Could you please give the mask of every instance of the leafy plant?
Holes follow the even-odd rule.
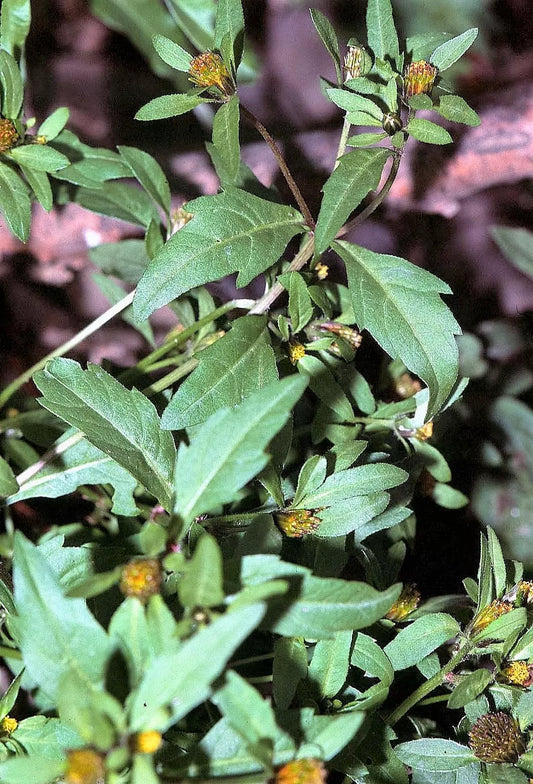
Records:
[[[533,590],[517,562],[506,562],[492,529],[482,537],[478,580],[465,579],[466,596],[440,596],[421,604],[415,587],[397,581],[416,522],[409,506],[415,492],[431,492],[436,501],[454,509],[468,500],[450,485],[451,469],[431,440],[434,419],[460,397],[466,382],[459,379],[458,325],[440,295],[451,293],[446,283],[404,259],[373,252],[344,238],[385,200],[411,137],[432,144],[451,144],[450,132],[419,111],[474,125],[479,118],[461,97],[439,92],[440,75],[464,54],[477,36],[475,28],[455,36],[421,36],[405,50],[398,40],[389,0],[368,0],[368,49],[349,41],[345,58],[328,18],[312,9],[313,24],[335,64],[337,83],[322,82],[324,93],[345,113],[336,164],[325,185],[316,221],[269,130],[239,101],[245,26],[240,0],[171,3],[150,15],[144,2],[94,2],[94,10],[111,25],[127,31],[161,74],[173,68],[178,92],[152,100],[136,113],[142,122],[176,116],[207,103],[214,112],[212,142],[207,145],[222,188],[174,210],[166,174],[151,156],[137,148],[93,149],[65,128],[69,112],[60,108],[33,133],[23,111],[24,42],[30,23],[29,1],[3,0],[1,24],[0,206],[13,233],[27,239],[34,199],[47,209],[70,200],[142,227],[146,238],[101,246],[92,253],[114,305],[81,333],[16,379],[0,393],[3,414],[0,488],[6,509],[0,600],[2,604],[1,650],[13,680],[0,702],[0,779],[7,784],[83,784],[229,778],[233,781],[322,782],[328,769],[357,782],[525,782],[533,772],[528,730],[531,724],[531,634],[527,610]],[[153,342],[148,319],[157,308],[171,304],[180,325],[134,366],[121,370],[81,365],[63,355],[120,312]],[[20,500],[63,497],[76,491],[93,504],[87,520],[53,527],[34,541],[14,529],[9,509]],[[285,205],[240,161],[240,121],[253,125],[275,156],[296,204]],[[263,275],[265,295],[217,302],[206,284],[236,272],[238,289]],[[382,349],[382,373],[362,373],[356,359],[366,330]],[[321,256],[331,249],[345,265],[347,284],[332,279]],[[30,377],[41,394],[36,402],[19,391]],[[448,713],[427,708],[446,702]]]

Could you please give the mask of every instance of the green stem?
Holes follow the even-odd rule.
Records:
[[[124,310],[132,303],[135,291],[132,291],[70,339],[59,347],[48,354],[23,373],[3,390],[0,394],[0,408],[2,408],[16,391],[28,381],[30,380],[33,374],[44,367],[49,360],[55,357],[62,356],[95,332],[102,326],[118,314]]]
[[[241,104],[240,106],[242,114],[246,117],[261,135],[271,150],[290,189],[304,218],[306,225],[313,231],[315,227],[315,222],[308,206],[298,186],[295,181],[279,148],[270,133],[254,114]]]
[[[345,149],[350,130],[352,124],[348,120],[346,114],[344,120],[338,147],[334,169],[335,170],[338,166],[340,157],[344,154]]]
[[[221,524],[244,524],[256,515],[261,513],[261,510],[256,510],[248,513],[243,513],[223,515],[210,517],[200,523],[204,525]]]
[[[261,314],[267,312],[274,302],[285,290],[283,286],[279,283],[275,283],[254,305],[250,310],[248,314]],[[303,267],[312,256],[314,251],[314,237],[310,236],[305,244],[289,265],[288,271],[297,271]]]
[[[142,390],[143,394],[150,397],[166,389],[174,384],[178,380],[192,372],[198,364],[198,360],[193,357],[165,376]]]
[[[9,659],[22,660],[22,654],[19,650],[12,648],[8,646],[0,645],[0,656]]]
[[[446,675],[453,671],[468,654],[473,646],[468,641],[449,661],[441,670],[422,684],[393,711],[386,720],[391,727],[410,710],[414,706],[442,684]]]
[[[236,667],[272,659],[274,657],[274,653],[266,653],[266,654],[254,656],[233,661],[228,664],[229,667]]]

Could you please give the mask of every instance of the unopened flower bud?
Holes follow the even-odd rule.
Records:
[[[298,361],[304,357],[306,353],[305,348],[301,343],[291,341],[288,345],[288,354],[290,361],[293,365],[296,365]]]
[[[431,92],[438,70],[434,65],[424,60],[420,60],[412,63],[407,66],[404,73],[404,94],[405,98],[421,94],[428,94]]]
[[[513,609],[513,603],[498,599],[491,602],[491,603],[479,611],[479,612],[475,617],[472,624],[471,631],[472,636],[474,636],[485,629],[488,625],[501,616],[509,612]]]
[[[504,712],[486,713],[476,721],[469,732],[469,745],[476,757],[485,763],[515,763],[526,750],[525,742],[516,721],[510,716]]]
[[[125,596],[138,598],[142,603],[146,603],[151,596],[159,593],[162,580],[161,568],[158,560],[154,559],[136,559],[131,561],[123,567],[119,587],[121,591]]]
[[[403,125],[401,118],[398,113],[387,113],[383,115],[382,121],[382,125],[383,129],[389,136],[393,136],[402,129]]]
[[[409,584],[404,586],[403,590],[388,612],[385,617],[390,620],[396,622],[402,621],[405,617],[411,613],[417,608],[420,601],[421,595],[417,589],[415,584]]]
[[[235,90],[235,86],[232,78],[225,64],[220,55],[210,51],[206,51],[197,56],[191,61],[188,73],[190,79],[197,87],[211,88],[215,88],[221,92],[224,96],[230,96],[234,94]]]
[[[20,137],[12,120],[4,118],[0,118],[0,153],[8,151],[16,144]]]
[[[65,775],[65,780],[66,784],[104,784],[105,770],[103,757],[98,753],[91,749],[77,749],[69,752],[67,756],[67,769]]]
[[[292,510],[286,510],[278,511],[275,515],[275,519],[278,526],[287,537],[294,538],[300,538],[307,534],[312,533],[317,529],[320,523],[320,518],[314,516],[310,510],[304,509],[294,509]]]
[[[347,81],[351,79],[357,79],[369,71],[368,64],[369,57],[364,48],[357,45],[349,45],[344,59],[343,68],[344,81]]]
[[[278,770],[275,777],[275,784],[324,784],[327,773],[321,760],[315,759],[310,758],[306,759],[298,759],[288,763]]]
[[[362,342],[362,335],[358,330],[337,322],[322,322],[319,326],[320,329],[337,335],[345,340],[351,347],[354,351],[358,349]]]

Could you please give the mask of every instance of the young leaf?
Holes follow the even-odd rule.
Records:
[[[467,103],[464,99],[456,95],[440,95],[438,103],[433,105],[432,109],[446,119],[451,121],[460,123],[475,127],[480,125],[481,121],[478,115]]]
[[[384,61],[390,59],[392,63],[398,65],[399,57],[399,45],[392,12],[392,8],[390,0],[368,0],[366,16],[367,36],[368,43],[376,57]]]
[[[271,346],[265,316],[245,316],[234,321],[231,330],[223,337],[201,352],[198,366],[179,388],[164,412],[162,418],[162,428],[177,430],[205,421],[220,408],[238,405],[253,392],[277,380],[276,359]]]
[[[355,496],[364,495],[396,487],[408,479],[408,474],[404,470],[392,465],[381,463],[376,463],[352,468],[330,475],[318,489],[301,499],[300,504],[308,508],[315,508],[327,506],[349,499]]]
[[[238,174],[240,166],[239,125],[240,114],[239,107],[239,100],[237,95],[233,95],[230,100],[225,102],[218,110],[213,120],[213,143],[221,159],[226,171],[227,175],[231,180],[235,180]]]
[[[349,400],[339,384],[337,382],[328,367],[316,357],[309,354],[307,354],[299,360],[297,365],[298,371],[309,379],[309,387],[313,392],[324,404],[338,415],[343,420],[352,421],[354,415],[352,407]]]
[[[337,168],[332,173],[322,189],[324,194],[316,227],[315,240],[316,252],[320,254],[325,251],[350,214],[360,203],[367,194],[378,187],[383,168],[391,152],[384,149],[354,150],[344,155],[339,159]]]
[[[187,210],[194,214],[194,218],[171,237],[151,263],[139,284],[134,302],[134,312],[137,318],[144,319],[154,311],[190,289],[238,271],[237,286],[244,286],[278,260],[290,239],[302,230],[302,217],[295,209],[270,202],[235,188],[229,188],[219,195],[200,197],[188,203]]]
[[[45,408],[84,432],[88,440],[112,458],[130,473],[168,509],[171,504],[175,448],[171,434],[161,430],[159,418],[153,404],[136,389],[128,390],[98,366],[90,365],[85,372],[78,363],[68,359],[57,358],[50,361],[44,370],[34,375],[34,381],[44,396],[39,401]]]
[[[46,211],[51,211],[53,204],[53,195],[48,176],[46,172],[36,170],[32,168],[28,168],[23,165],[19,164],[20,169],[31,188],[37,200]]]
[[[168,181],[162,169],[155,159],[147,153],[134,147],[119,146],[118,149],[121,156],[125,161],[138,181],[144,189],[164,211],[167,215],[170,210],[170,204],[171,196]]]
[[[207,534],[203,534],[199,539],[192,558],[187,563],[186,569],[178,584],[178,594],[181,604],[188,608],[206,608],[215,607],[223,603],[225,596],[223,588],[223,572],[222,555],[215,538]]]
[[[472,28],[442,44],[434,50],[430,57],[430,62],[439,69],[440,73],[452,65],[465,53],[475,40],[478,34],[478,28]]]
[[[228,612],[184,642],[176,653],[165,653],[155,657],[145,672],[142,680],[137,689],[131,693],[129,706],[130,718],[130,728],[135,731],[148,727],[163,730],[183,717],[209,696],[211,683],[221,674],[231,655],[259,623],[264,613],[264,604],[255,604]],[[161,708],[172,705],[172,718],[162,713]]]
[[[383,111],[375,102],[361,95],[349,91],[345,89],[331,88],[327,90],[328,97],[340,108],[350,113],[363,112],[378,120],[380,124],[383,116]]]
[[[17,163],[34,169],[38,171],[55,172],[70,165],[70,161],[67,157],[51,147],[46,145],[34,144],[29,144],[16,147],[9,151],[9,157]]]
[[[453,139],[447,130],[436,124],[428,120],[417,118],[415,117],[409,121],[406,129],[408,133],[421,142],[432,144],[445,144],[452,143]]]
[[[342,688],[348,675],[350,652],[353,633],[352,630],[338,631],[333,638],[319,641],[315,647],[308,673],[308,677],[312,684],[314,690],[320,699],[327,697],[334,697]]]
[[[438,738],[424,738],[418,740],[410,741],[396,745],[394,751],[403,763],[410,766],[414,769],[433,772],[443,772],[457,770],[478,760],[470,749],[454,741]]]
[[[310,13],[312,21],[324,45],[331,56],[334,62],[337,80],[338,85],[342,83],[342,76],[340,54],[338,39],[334,29],[328,18],[318,9],[310,9]]]
[[[313,307],[306,283],[302,275],[294,271],[278,276],[278,279],[287,291],[289,295],[289,313],[291,320],[292,333],[296,333],[302,330],[308,323],[313,315]]]
[[[5,164],[0,162],[0,210],[3,214],[10,230],[17,237],[24,242],[28,239],[31,219],[31,203],[28,194],[27,187],[18,174]]]
[[[345,262],[354,311],[361,329],[366,328],[387,352],[394,358],[399,357],[411,371],[420,376],[429,387],[431,397],[428,416],[438,410],[445,402],[455,383],[458,373],[458,352],[454,337],[460,330],[451,312],[439,298],[438,293],[450,293],[449,287],[433,275],[398,257],[378,254],[356,245],[341,241],[334,244],[334,248]]]
[[[69,109],[65,107],[60,107],[53,112],[49,117],[45,119],[38,129],[37,136],[43,136],[47,142],[51,141],[57,137],[63,130],[69,118],[70,114]]]
[[[301,395],[306,385],[305,380],[295,376],[270,384],[249,397],[236,409],[222,409],[213,414],[195,434],[189,447],[184,444],[180,445],[176,470],[176,512],[186,521],[231,500],[236,492],[266,465],[268,457],[264,450],[271,440],[286,422],[294,405]]]
[[[402,670],[416,664],[448,640],[456,636],[460,631],[460,626],[452,616],[442,613],[433,613],[419,618],[401,630],[393,640],[384,648],[384,652],[391,662],[395,670]]]
[[[141,121],[148,121],[168,118],[181,115],[190,111],[197,106],[204,102],[203,98],[194,94],[174,94],[164,95],[153,99],[139,109],[134,118]]]
[[[296,692],[299,682],[307,676],[307,650],[303,639],[294,637],[288,638],[279,636],[274,643],[273,676],[273,693],[276,706],[280,709],[287,709],[290,705]]]
[[[19,67],[14,57],[3,49],[0,49],[0,74],[1,96],[1,112],[3,116],[13,120],[17,119],[21,110],[23,99],[23,83]]]
[[[162,35],[155,35],[152,40],[153,46],[163,61],[172,67],[180,71],[188,72],[193,58],[192,55],[172,40]]]
[[[10,617],[10,623],[23,656],[26,671],[47,697],[54,704],[60,679],[67,667],[76,671],[88,688],[101,685],[105,674],[105,668],[111,648],[107,635],[91,614],[84,600],[65,598],[44,554],[17,531],[15,538],[14,571],[15,599],[18,615]]]
[[[243,49],[244,25],[244,19],[241,0],[219,0],[217,7],[214,35],[214,47],[220,51],[223,51],[223,44],[225,37],[229,42],[232,53],[231,63],[236,71],[240,63]]]

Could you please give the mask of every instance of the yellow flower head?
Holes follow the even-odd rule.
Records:
[[[66,784],[104,784],[105,772],[103,756],[91,749],[80,749],[69,752],[67,756],[67,769],[65,775],[65,780]]]
[[[228,70],[220,55],[210,51],[206,51],[194,58],[191,62],[188,73],[190,81],[199,87],[210,88],[217,88],[223,95],[230,96],[235,92],[235,86]]]
[[[301,538],[306,534],[313,533],[318,527],[320,523],[320,518],[314,516],[310,510],[304,509],[296,509],[292,510],[278,511],[275,515],[276,522],[278,526],[285,535],[291,538]]]
[[[428,94],[431,92],[438,70],[434,65],[424,60],[420,60],[412,63],[407,66],[404,73],[404,94],[406,98],[420,94]]]
[[[150,597],[159,593],[162,580],[162,576],[160,564],[157,559],[134,559],[123,567],[119,587],[122,593],[126,596],[132,596],[137,598],[143,603],[147,602]]]
[[[324,784],[327,774],[322,761],[310,758],[295,760],[288,763],[278,770],[275,777],[275,784]]]
[[[502,668],[500,673],[504,681],[510,684],[523,687],[528,687],[532,685],[533,681],[533,665],[528,663],[527,661],[515,661]]]
[[[156,752],[160,748],[162,741],[161,733],[154,730],[146,730],[137,734],[134,739],[134,750],[136,753],[147,754],[151,754]]]
[[[469,734],[469,745],[476,757],[484,762],[493,763],[515,763],[524,752],[526,748],[523,737],[516,721],[510,716],[502,711],[483,715],[473,725]]]
[[[0,722],[0,735],[4,734],[11,735],[17,728],[18,724],[17,720],[9,716],[5,716]]]
[[[417,589],[415,584],[405,585],[399,597],[385,616],[389,620],[397,622],[401,621],[417,608],[420,601],[421,595]]]
[[[323,280],[327,278],[329,271],[329,267],[321,262],[320,262],[315,266],[314,271],[316,275],[319,280]]]
[[[296,365],[299,360],[304,357],[306,353],[305,348],[301,343],[297,342],[289,342],[288,347],[288,352],[289,358],[292,364]]]
[[[12,120],[4,118],[0,118],[0,153],[10,150],[20,138],[18,133]]]
[[[513,609],[513,603],[506,601],[497,599],[492,601],[489,605],[480,610],[473,620],[471,631],[472,636],[474,636],[485,629],[487,626],[499,617],[509,612]]]
[[[433,433],[433,422],[431,421],[426,423],[421,427],[416,430],[415,437],[419,440],[423,441],[427,440],[432,437]]]

